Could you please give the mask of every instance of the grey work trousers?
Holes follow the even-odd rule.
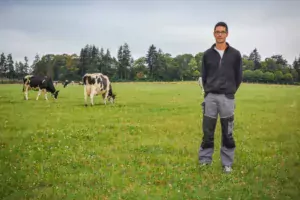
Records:
[[[235,99],[228,98],[223,94],[215,94],[209,93],[205,98],[202,104],[203,112],[203,119],[202,126],[203,136],[199,151],[199,163],[206,163],[210,164],[212,161],[212,157],[214,150],[214,136],[218,115],[220,116],[220,120],[222,132],[221,148],[220,153],[221,161],[223,166],[232,166],[234,158],[235,142],[233,135],[234,119]]]

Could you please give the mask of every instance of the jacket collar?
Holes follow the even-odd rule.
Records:
[[[226,47],[225,51],[229,49],[230,47],[230,45],[227,41],[226,43],[227,47]],[[216,43],[214,43],[211,47],[211,49],[214,49],[216,45]]]

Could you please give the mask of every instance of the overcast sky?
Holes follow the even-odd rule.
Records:
[[[136,0],[129,1],[113,0],[109,1],[51,0],[0,0],[0,53],[12,53],[14,60],[23,60],[24,56],[28,57],[31,65],[36,53],[43,55],[49,53],[57,54],[64,53],[74,53],[79,54],[81,48],[88,44],[94,44],[99,47],[109,48],[112,55],[116,55],[118,47],[127,41],[134,58],[145,55],[151,43],[174,56],[183,53],[190,53],[194,54],[206,50],[214,43],[213,32],[214,25],[219,21],[225,21],[229,27],[228,42],[243,53],[248,55],[256,47],[263,59],[274,54],[282,54],[290,63],[300,55],[300,42],[299,38],[300,24],[300,16],[298,12],[300,5],[299,0],[289,1],[272,0],[258,1],[240,1],[236,0],[226,1],[182,1]]]

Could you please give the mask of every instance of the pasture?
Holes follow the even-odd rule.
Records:
[[[112,83],[113,90],[117,95],[115,103],[104,106],[99,95],[95,100],[95,106],[84,107],[83,86],[69,85],[65,89],[60,83],[57,87],[60,91],[57,102],[48,94],[49,101],[45,102],[43,93],[36,102],[37,92],[29,91],[29,101],[23,101],[22,85],[0,85],[0,199],[10,200],[37,199],[180,199],[193,199],[298,199],[300,192],[300,87],[280,85],[242,84],[236,96],[235,126],[234,135],[237,146],[232,174],[223,174],[219,157],[220,129],[219,119],[216,131],[214,161],[210,168],[199,168],[198,163],[198,151],[202,136],[202,114],[201,103],[203,99],[197,81],[180,83]]]

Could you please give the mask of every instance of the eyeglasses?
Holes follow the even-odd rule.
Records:
[[[219,32],[221,31],[215,31],[214,34],[218,35],[219,34],[224,35],[228,32],[224,31]]]

